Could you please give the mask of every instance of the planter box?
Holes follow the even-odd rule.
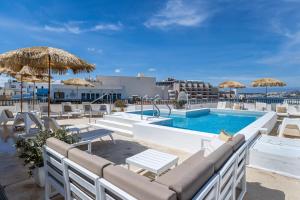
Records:
[[[33,177],[35,181],[38,186],[43,187],[45,186],[45,174],[44,167],[39,167],[41,168],[35,168],[33,171]]]

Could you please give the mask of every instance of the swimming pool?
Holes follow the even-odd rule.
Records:
[[[238,132],[259,118],[263,114],[259,113],[253,113],[231,112],[224,112],[208,110],[204,111],[202,110],[197,112],[182,114],[173,114],[169,115],[165,113],[161,113],[161,116],[164,117],[169,118],[169,120],[164,120],[153,123],[153,124],[165,126],[203,132],[215,134],[219,134],[223,130],[232,135]],[[144,115],[153,116],[153,110],[147,110],[143,112]],[[136,114],[140,114],[140,111],[130,113]]]

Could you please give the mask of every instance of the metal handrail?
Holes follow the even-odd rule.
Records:
[[[167,102],[166,105],[168,107],[169,111],[168,116],[172,115],[171,114],[171,108]]]
[[[160,110],[156,104],[154,99],[153,101],[153,117],[154,115],[154,106],[156,108],[157,112],[156,117],[160,117]]]
[[[92,104],[98,101],[99,100],[104,98],[104,96],[108,96],[109,94],[110,93],[106,93],[104,94],[100,97],[91,102],[90,102],[89,106],[90,104],[90,110],[89,119],[89,123],[91,123],[91,119],[92,109]],[[111,113],[111,110],[110,111]]]

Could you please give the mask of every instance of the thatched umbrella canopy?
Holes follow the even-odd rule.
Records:
[[[15,71],[20,71],[22,67],[27,65],[36,70],[40,73],[44,73],[47,72],[49,76],[48,85],[48,116],[50,116],[50,73],[62,74],[66,73],[68,70],[72,70],[73,73],[86,72],[90,72],[94,70],[95,66],[86,62],[74,55],[64,50],[50,47],[31,47],[29,48],[24,48],[11,51],[0,55],[0,67],[6,68]]]
[[[16,75],[15,78],[22,83],[23,82],[29,82],[33,83],[33,109],[34,111],[35,101],[35,84],[38,83],[47,83],[48,81],[48,75],[44,76],[40,75],[34,76],[36,75],[30,76],[32,77],[27,76],[23,78],[20,77],[22,76]]]
[[[219,88],[245,88],[245,85],[239,82],[235,81],[227,81],[223,82],[219,84]]]
[[[245,88],[245,85],[239,82],[235,81],[226,81],[224,82],[223,82],[219,84],[219,88],[229,88],[230,90],[230,100],[231,98],[231,89],[234,88],[236,89]]]
[[[271,78],[260,78],[262,79],[258,79],[252,82],[252,86],[255,87],[265,87],[266,89],[266,95],[267,97],[267,92],[268,92],[267,88],[270,87],[281,87],[286,86],[286,83],[280,80],[275,79]]]
[[[14,77],[18,76],[21,83],[21,89],[20,93],[21,99],[20,98],[21,113],[23,110],[23,79],[24,77],[28,77],[32,76],[35,72],[27,66],[23,66],[20,71],[14,71],[13,69],[7,68],[0,68],[0,73],[6,74],[10,76]]]
[[[73,85],[77,87],[77,99],[79,99],[78,94],[78,87],[81,86],[89,87],[87,86],[94,87],[94,85],[88,81],[84,80],[85,79],[76,78],[72,78],[67,80],[61,81],[66,85]]]

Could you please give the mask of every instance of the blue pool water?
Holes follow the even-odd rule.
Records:
[[[171,114],[173,115],[168,116],[162,113],[161,116],[170,118],[173,120],[157,122],[154,124],[165,126],[185,129],[198,131],[216,134],[219,134],[223,130],[232,135],[233,135],[260,117],[262,115],[256,114],[247,114],[227,113],[215,112],[209,111],[211,112],[193,114],[192,116],[177,115]],[[144,115],[151,115],[153,114],[152,110],[144,111]],[[133,112],[137,114],[141,112]]]

